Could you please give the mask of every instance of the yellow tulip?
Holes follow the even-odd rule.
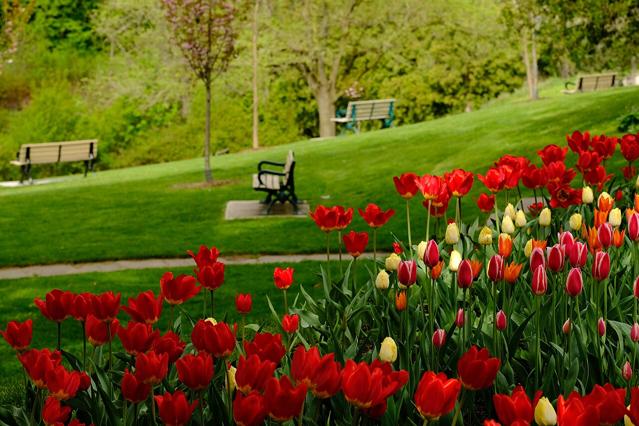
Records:
[[[389,287],[389,275],[385,270],[381,270],[378,274],[375,283],[376,288],[382,290],[388,289]]]
[[[381,361],[388,362],[394,362],[397,358],[397,346],[394,340],[390,337],[386,337],[383,341],[380,348],[379,357]]]
[[[526,225],[527,221],[525,215],[525,213],[521,210],[516,211],[515,224],[518,227],[522,227]]]
[[[511,234],[515,232],[515,227],[513,221],[510,216],[504,215],[502,222],[501,229],[502,232],[507,234]]]
[[[622,218],[621,210],[618,208],[613,208],[610,212],[608,222],[609,222],[611,226],[616,227],[620,226]]]
[[[228,379],[231,392],[235,390],[236,386],[236,367],[230,366],[227,372],[228,376]]]
[[[590,204],[594,201],[594,196],[592,188],[588,186],[587,186],[583,188],[582,193],[582,203],[586,204]]]
[[[550,226],[551,220],[551,211],[550,209],[546,207],[541,212],[539,216],[539,222],[540,226],[544,226],[545,227]]]
[[[557,416],[556,412],[550,401],[545,397],[540,398],[534,411],[534,419],[538,426],[552,426],[556,425],[557,421]]]
[[[504,211],[504,215],[510,217],[510,219],[514,221],[516,217],[516,214],[514,206],[510,203],[508,203]]]
[[[385,266],[386,270],[391,271],[396,271],[401,260],[400,256],[394,253],[391,253],[385,260]]]
[[[417,249],[418,257],[419,259],[423,259],[426,250],[427,244],[427,242],[423,241],[422,241],[418,244]]]
[[[524,253],[527,258],[529,258],[531,254],[532,250],[532,239],[530,240],[528,240],[524,248]]]
[[[456,272],[462,260],[462,258],[461,254],[457,250],[453,250],[450,255],[449,264],[449,269],[454,272]]]
[[[459,240],[460,236],[459,229],[456,223],[452,222],[452,223],[448,224],[445,234],[445,239],[446,243],[452,245],[456,244]]]
[[[488,245],[492,244],[492,231],[489,227],[485,226],[481,229],[479,236],[479,243],[483,245]]]
[[[581,229],[582,225],[582,215],[578,213],[575,213],[570,217],[569,222],[570,228],[575,231],[577,231]]]

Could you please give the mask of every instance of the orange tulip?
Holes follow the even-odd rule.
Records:
[[[511,255],[512,251],[512,238],[507,234],[502,233],[499,237],[498,242],[498,251],[501,256],[505,259]]]
[[[594,210],[594,224],[595,228],[599,228],[600,225],[607,222],[608,218],[609,211],[602,210],[598,210],[596,207]]]
[[[618,248],[622,246],[624,242],[625,233],[625,229],[620,232],[618,229],[615,229],[613,233],[613,245]]]
[[[473,276],[474,280],[477,280],[484,264],[480,261],[474,260],[470,260],[471,267],[473,272]]]
[[[505,265],[504,272],[504,280],[510,284],[514,284],[518,279],[520,275],[521,271],[523,267],[523,264],[519,264],[514,262],[510,262],[512,263]]]
[[[535,248],[541,248],[545,253],[547,245],[547,241],[545,240],[539,240],[533,239],[532,242],[532,247],[533,251]]]
[[[407,298],[406,293],[405,291],[401,291],[396,294],[395,300],[395,304],[396,308],[398,311],[402,311],[406,309],[407,303]]]
[[[444,266],[444,262],[440,260],[437,264],[430,269],[431,277],[434,280],[438,279],[441,275]]]
[[[584,228],[584,238],[587,240],[590,251],[594,253],[602,248],[598,237],[597,228],[593,227],[588,227],[586,232],[586,228]]]

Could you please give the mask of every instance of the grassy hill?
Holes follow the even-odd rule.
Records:
[[[568,96],[559,94],[559,86],[551,83],[542,92],[542,99],[532,103],[520,95],[497,101],[480,110],[414,125],[325,140],[308,140],[255,152],[246,152],[213,158],[214,176],[224,184],[204,188],[184,185],[202,180],[202,159],[198,159],[102,172],[88,178],[74,176],[62,183],[14,189],[0,189],[0,266],[110,259],[182,256],[185,250],[202,244],[217,245],[224,254],[320,252],[324,247],[324,235],[316,230],[311,220],[302,218],[271,218],[259,220],[226,221],[222,218],[227,200],[260,198],[251,188],[251,177],[258,161],[265,159],[283,161],[288,150],[294,150],[297,158],[296,181],[299,196],[314,206],[320,203],[364,207],[369,201],[397,209],[398,213],[380,235],[380,247],[389,246],[392,231],[403,236],[405,231],[404,202],[393,190],[392,176],[408,171],[419,173],[440,173],[456,167],[482,172],[497,158],[505,153],[533,155],[535,150],[549,143],[565,144],[564,135],[578,128],[614,134],[620,119],[639,109],[639,88],[622,88],[596,93]],[[416,198],[412,208],[415,239],[424,233],[425,211]],[[469,215],[482,185],[477,182],[463,210]],[[365,229],[366,225],[358,216],[352,225],[356,230]]]

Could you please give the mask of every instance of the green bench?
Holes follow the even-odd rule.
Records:
[[[340,117],[330,118],[334,122],[345,125],[345,130],[350,130],[358,133],[360,129],[360,123],[363,121],[378,120],[382,120],[382,128],[387,128],[391,126],[395,116],[394,112],[395,108],[395,99],[382,99],[380,100],[352,101],[348,103],[344,116]]]

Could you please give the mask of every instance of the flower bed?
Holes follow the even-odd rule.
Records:
[[[160,279],[159,295],[148,289],[123,304],[118,293],[78,294],[56,289],[34,302],[44,317],[58,325],[58,348],[31,349],[31,321],[9,323],[1,335],[14,348],[25,373],[25,397],[22,406],[0,408],[0,420],[8,424],[44,424],[48,425],[215,424],[258,425],[270,421],[306,424],[403,424],[576,425],[639,423],[639,389],[634,371],[637,365],[639,275],[639,200],[634,162],[639,158],[639,134],[619,138],[575,132],[566,139],[577,160],[574,169],[566,164],[567,149],[552,144],[539,151],[541,167],[526,158],[505,155],[479,179],[489,190],[476,201],[486,216],[467,225],[462,219],[461,202],[475,182],[473,174],[459,169],[441,176],[405,174],[394,178],[395,189],[406,200],[407,232],[393,244],[393,253],[384,259],[377,257],[377,233],[396,213],[371,204],[358,211],[372,230],[346,232],[353,215],[353,208],[318,206],[310,215],[327,240],[327,262],[320,269],[324,297],[313,299],[295,279],[292,268],[275,268],[273,284],[284,293],[283,306],[275,306],[266,298],[274,320],[266,324],[250,324],[253,297],[238,292],[236,306],[242,324],[230,324],[216,317],[215,291],[224,283],[224,268],[216,248],[201,247],[198,253],[190,252],[195,264],[194,276],[165,273]],[[82,353],[64,351],[63,323],[75,321],[85,337]],[[425,241],[412,240],[411,202],[423,195]],[[619,148],[627,163],[619,180],[606,172],[605,163]],[[202,312],[187,311],[181,305],[191,298],[201,298]],[[521,186],[532,192],[533,203],[524,207]],[[156,329],[162,314],[169,317],[169,330]],[[373,261],[360,257],[372,245]],[[119,339],[123,351],[113,351],[113,339]],[[330,254],[337,233],[338,253]],[[573,182],[579,174],[583,182],[577,187]]]

